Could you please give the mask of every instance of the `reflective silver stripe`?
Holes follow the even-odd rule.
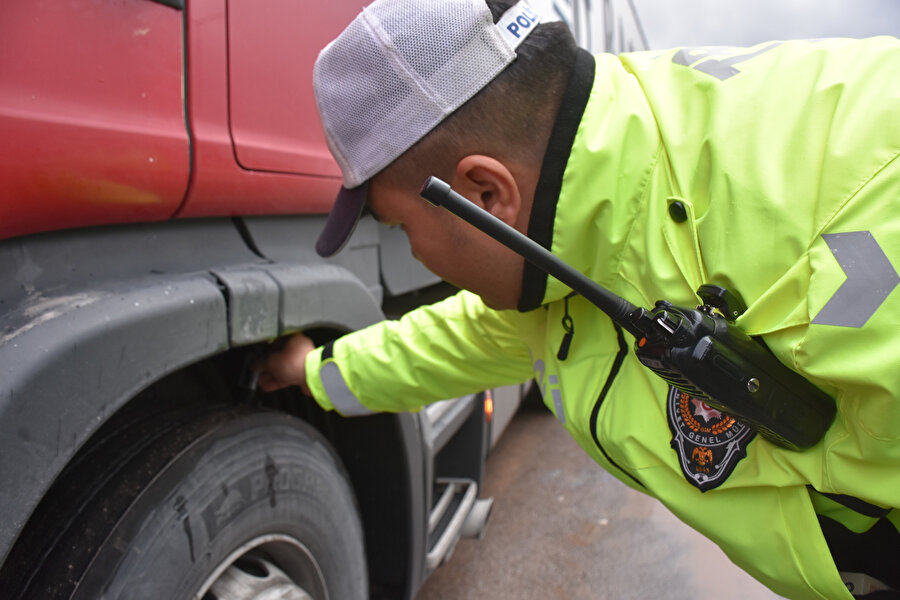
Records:
[[[755,57],[781,45],[784,42],[774,42],[757,51],[718,59],[712,58],[705,60],[708,56],[728,54],[735,50],[741,50],[740,48],[722,47],[710,47],[682,48],[672,58],[672,63],[687,66],[693,65],[694,69],[711,75],[721,80],[725,80],[739,73],[738,69],[733,66]]]
[[[349,388],[346,383],[339,368],[335,362],[329,361],[320,366],[319,375],[324,388],[335,409],[344,416],[360,416],[374,414],[371,410],[362,405]]]
[[[566,418],[560,390],[558,387],[558,377],[555,375],[548,375],[548,385],[553,386],[551,389],[556,415],[560,422],[564,425],[566,421]]]
[[[900,282],[900,277],[882,249],[869,231],[859,231],[822,235],[840,266],[848,277],[811,322],[815,324],[858,328],[863,326]]]
[[[758,51],[741,55],[720,59],[709,59],[698,64],[693,67],[695,69],[713,76],[721,80],[725,80],[741,72],[734,65],[750,59],[781,45],[781,42],[775,42],[764,47]]]
[[[562,402],[560,390],[557,388],[552,389],[552,394],[557,416],[561,423],[561,424],[565,425],[566,421],[565,414]]]
[[[562,424],[565,424],[566,420],[559,384],[558,376],[554,375],[548,375],[546,383],[543,381],[546,367],[544,361],[539,359],[534,363],[535,379],[540,387],[541,396],[545,399],[548,392],[552,395],[556,415]]]

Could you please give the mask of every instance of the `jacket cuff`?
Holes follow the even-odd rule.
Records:
[[[307,355],[306,364],[307,384],[316,402],[326,410],[335,410],[344,417],[369,415],[374,413],[361,402],[350,388],[334,357],[334,342],[330,342]]]
[[[315,401],[325,410],[329,411],[335,409],[327,395],[319,373],[322,362],[323,347],[318,347],[307,355],[305,362],[307,385]]]

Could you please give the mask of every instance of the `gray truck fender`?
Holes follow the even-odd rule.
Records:
[[[42,495],[76,451],[105,420],[127,400],[156,379],[189,362],[227,349],[226,302],[214,282],[208,279],[187,279],[132,289],[123,293],[89,292],[40,300],[44,307],[36,306],[34,319],[18,330],[6,335],[0,350],[0,478],[6,485],[0,487],[0,504],[6,517],[0,521],[0,548],[4,557]]]
[[[371,291],[346,268],[326,263],[298,265],[256,263],[245,267],[217,269],[209,272],[178,275],[155,282],[144,281],[125,291],[91,290],[52,297],[37,296],[24,311],[32,316],[23,326],[0,337],[0,482],[0,502],[5,518],[0,521],[0,555],[4,558],[45,491],[78,449],[106,419],[147,386],[178,369],[236,346],[275,338],[282,333],[313,326],[328,326],[348,332],[383,318],[380,308]]]

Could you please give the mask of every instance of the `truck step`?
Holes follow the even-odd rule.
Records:
[[[493,498],[477,499],[478,484],[472,479],[454,479],[448,478],[436,480],[433,496],[436,500],[429,516],[428,528],[429,532],[429,550],[426,556],[426,568],[430,571],[438,567],[450,557],[459,539],[465,537],[483,538],[493,503]]]

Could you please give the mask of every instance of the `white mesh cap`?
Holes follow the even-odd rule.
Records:
[[[523,0],[509,10],[495,26],[485,0],[376,0],[349,25],[344,32],[321,52],[315,65],[313,81],[318,107],[330,149],[342,171],[344,187],[350,189],[360,186],[402,154],[481,89],[515,59],[515,47],[539,23],[539,17]]]

